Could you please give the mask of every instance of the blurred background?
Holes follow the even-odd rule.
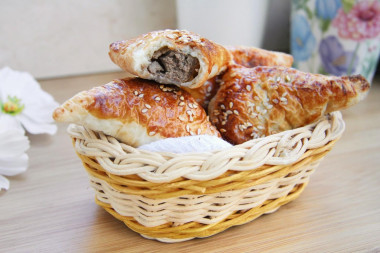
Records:
[[[128,39],[153,30],[178,28],[190,30],[221,44],[228,45],[244,45],[285,52],[290,52],[290,26],[292,2],[297,4],[303,3],[305,8],[309,8],[305,3],[315,4],[337,2],[328,0],[268,0],[125,0],[0,0],[0,67],[8,66],[16,70],[27,71],[37,78],[43,79],[97,73],[101,73],[121,70],[108,58],[108,45],[114,41]]]
[[[198,1],[176,0],[78,0],[0,0],[0,67],[8,66],[16,70],[27,71],[37,78],[42,79],[115,71],[121,70],[108,58],[108,45],[114,41],[128,39],[153,30],[164,29],[186,28],[222,44],[235,44],[248,45],[289,52],[289,28],[290,0],[274,0],[270,1],[262,0],[204,0]]]

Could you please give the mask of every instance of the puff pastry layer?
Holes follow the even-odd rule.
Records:
[[[153,81],[146,80],[135,78],[115,80],[102,86],[93,88],[79,93],[67,101],[54,111],[53,117],[56,121],[61,122],[73,123],[85,126],[93,130],[100,131],[112,136],[129,145],[136,147],[164,138],[206,134],[220,137],[219,133],[214,126],[210,123],[204,110],[195,100],[191,95],[175,86],[160,85]]]
[[[165,84],[172,84],[185,87],[196,88],[201,86],[209,79],[215,76],[225,69],[230,63],[232,59],[230,52],[222,46],[217,44],[198,35],[184,30],[163,30],[151,32],[130,40],[114,42],[110,46],[109,55],[112,61],[124,70],[132,74],[141,78],[153,80]]]
[[[219,129],[223,138],[233,144],[240,144],[253,138],[257,138],[306,125],[317,120],[323,115],[333,111],[344,109],[355,104],[364,98],[369,91],[370,85],[361,75],[341,77],[326,76],[306,73],[291,68],[281,67],[263,67],[247,68],[240,66],[234,66],[229,69],[222,79],[224,83],[209,104],[209,115],[212,122]]]

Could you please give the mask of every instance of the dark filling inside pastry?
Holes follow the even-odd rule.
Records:
[[[154,80],[160,83],[181,85],[179,84],[183,83],[188,82],[192,80],[197,76],[199,69],[200,65],[198,59],[196,58],[178,51],[172,50],[166,47],[164,47],[154,53],[151,62],[152,62],[148,67],[149,72],[154,75]]]

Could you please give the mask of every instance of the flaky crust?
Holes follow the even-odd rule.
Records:
[[[148,67],[155,52],[162,48],[166,47],[172,50],[179,51],[197,58],[200,64],[198,74],[193,80],[183,83],[178,84],[174,83],[166,83],[184,87],[195,88],[202,86],[207,80],[215,76],[225,69],[230,63],[232,59],[228,50],[223,47],[196,34],[183,30],[164,30],[160,31],[156,31],[145,34],[131,40],[114,42],[110,46],[109,56],[113,62],[126,71],[141,78],[153,80],[157,80],[154,75],[148,71]]]
[[[223,78],[224,83],[210,103],[209,108],[210,121],[221,131],[222,137],[233,144],[239,144],[254,138],[262,137],[306,125],[315,121],[325,114],[352,106],[364,98],[369,90],[370,86],[363,76],[336,77],[305,73],[292,68],[278,67],[265,67],[247,68],[239,66],[235,66],[230,68]]]
[[[266,50],[254,47],[242,46],[225,46],[231,53],[233,57],[234,63],[250,68],[258,66],[278,66],[291,67],[293,62],[293,58],[291,55],[280,52]]]
[[[207,110],[209,102],[215,95],[220,86],[221,78],[220,74],[208,80],[200,87],[193,89],[188,88],[184,87],[182,88],[192,95],[199,104],[206,110]]]
[[[279,52],[271,51],[266,50],[254,47],[240,46],[227,46],[226,48],[231,52],[234,62],[239,65],[250,68],[258,66],[278,66],[291,67],[293,62],[293,58],[291,55]],[[219,74],[219,75],[208,80],[200,87],[193,89],[185,88],[192,96],[196,98],[197,102],[201,104],[204,108],[208,108],[208,105],[210,101],[216,93],[219,88],[221,81],[222,83],[221,77],[223,73]]]
[[[99,87],[96,87],[88,91],[84,91],[79,93],[59,107],[53,112],[53,117],[56,121],[79,124],[96,131],[101,131],[116,138],[129,145],[136,147],[164,138],[206,134],[220,136],[215,127],[211,125],[203,108],[186,92],[174,86],[160,85],[153,81],[135,78],[133,79],[118,79]]]

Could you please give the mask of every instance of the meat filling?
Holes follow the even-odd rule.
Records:
[[[175,84],[180,85],[181,83],[188,82],[194,79],[197,75],[200,67],[198,59],[189,55],[176,51],[166,48],[162,48],[155,52],[152,58],[151,63],[148,67],[149,72],[154,75],[154,80],[161,83],[171,84]]]

